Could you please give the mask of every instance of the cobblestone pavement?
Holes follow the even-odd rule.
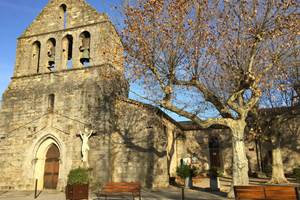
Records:
[[[164,189],[148,191],[144,190],[142,192],[142,200],[181,200],[181,193],[180,189],[176,188],[167,188],[169,189]],[[224,195],[220,194],[213,194],[205,191],[185,190],[185,200],[225,200]],[[0,192],[0,200],[34,200],[34,192],[27,192],[21,191],[23,192]],[[42,191],[36,200],[65,200],[65,196],[63,192],[49,191]],[[124,197],[113,198],[109,198],[109,200],[131,200],[132,198],[124,196]],[[97,198],[95,194],[92,194],[90,200],[104,200],[104,198]]]

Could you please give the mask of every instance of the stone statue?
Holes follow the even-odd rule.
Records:
[[[82,162],[86,164],[87,167],[89,167],[88,158],[88,152],[90,149],[88,143],[88,141],[91,135],[95,133],[94,132],[93,130],[89,130],[88,128],[85,128],[84,132],[80,132],[80,136],[82,140],[82,145],[81,149],[82,157]]]

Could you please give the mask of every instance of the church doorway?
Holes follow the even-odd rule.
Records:
[[[44,171],[44,188],[47,189],[55,189],[57,188],[59,173],[59,165],[60,153],[58,148],[55,144],[51,144],[51,145],[46,154],[45,164]]]

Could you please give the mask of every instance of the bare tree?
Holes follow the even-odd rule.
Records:
[[[250,126],[252,131],[250,131],[253,135],[250,136],[254,136],[261,141],[267,144],[270,144],[272,151],[272,175],[271,179],[268,183],[277,184],[288,183],[284,173],[284,168],[282,156],[281,151],[282,147],[286,147],[287,144],[283,145],[284,139],[286,144],[286,138],[295,138],[299,137],[299,132],[296,122],[294,120],[300,116],[300,108],[297,106],[292,106],[294,107],[268,108],[260,109],[252,113],[251,117],[253,121]]]
[[[268,88],[264,88],[263,94],[260,100],[260,105],[265,108],[259,108],[253,111],[251,116],[254,120],[250,127],[254,128],[254,134],[262,140],[271,144],[272,150],[272,176],[270,183],[280,184],[288,182],[284,174],[284,170],[281,151],[283,139],[287,137],[298,137],[298,130],[294,130],[290,127],[288,132],[286,127],[290,125],[293,127],[293,119],[294,119],[300,116],[300,110],[297,91],[300,77],[299,74],[299,66],[295,66],[291,68],[285,68],[284,73],[274,81],[272,86]],[[288,58],[293,60],[293,57]]]
[[[292,101],[292,105],[296,105],[300,106],[300,66],[299,62],[295,62],[296,64],[293,69],[288,76],[289,78],[290,76],[290,83],[293,89],[293,93],[292,97],[293,97]],[[298,50],[299,52],[299,49]]]
[[[126,52],[127,75],[131,81],[140,86],[139,95],[156,105],[190,119],[202,127],[208,127],[214,124],[222,125],[230,128],[232,135],[233,159],[233,180],[232,185],[245,185],[249,184],[248,171],[248,162],[246,157],[244,141],[244,133],[247,115],[256,104],[261,96],[263,89],[271,85],[273,80],[281,74],[283,68],[292,66],[290,57],[297,42],[296,38],[299,27],[298,5],[296,0],[279,1],[273,0],[255,0],[251,1],[237,0],[136,0],[125,8],[125,27],[122,33],[123,41]],[[232,190],[228,196],[233,197]]]

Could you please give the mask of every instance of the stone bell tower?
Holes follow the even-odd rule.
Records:
[[[104,135],[112,132],[114,113],[114,103],[117,96],[127,97],[127,85],[123,72],[123,48],[119,37],[114,27],[105,14],[100,14],[84,0],[51,0],[32,23],[18,39],[15,68],[11,82],[3,95],[3,102],[0,112],[0,189],[33,190],[35,181],[38,180],[38,189],[62,189],[66,184],[68,171],[75,167],[81,166],[81,140],[78,136],[79,132],[87,127],[93,127],[97,133],[93,140],[90,159],[95,158],[90,167],[106,173],[96,173],[92,176],[99,181],[107,181],[109,177],[109,167],[110,163],[108,142],[109,138]]]
[[[26,76],[36,74],[55,72],[70,69],[78,69],[89,66],[99,66],[103,64],[111,64],[117,70],[122,73],[123,71],[123,49],[119,38],[113,26],[105,14],[100,14],[83,0],[51,0],[48,4],[33,22],[18,39],[16,63],[14,77]]]

